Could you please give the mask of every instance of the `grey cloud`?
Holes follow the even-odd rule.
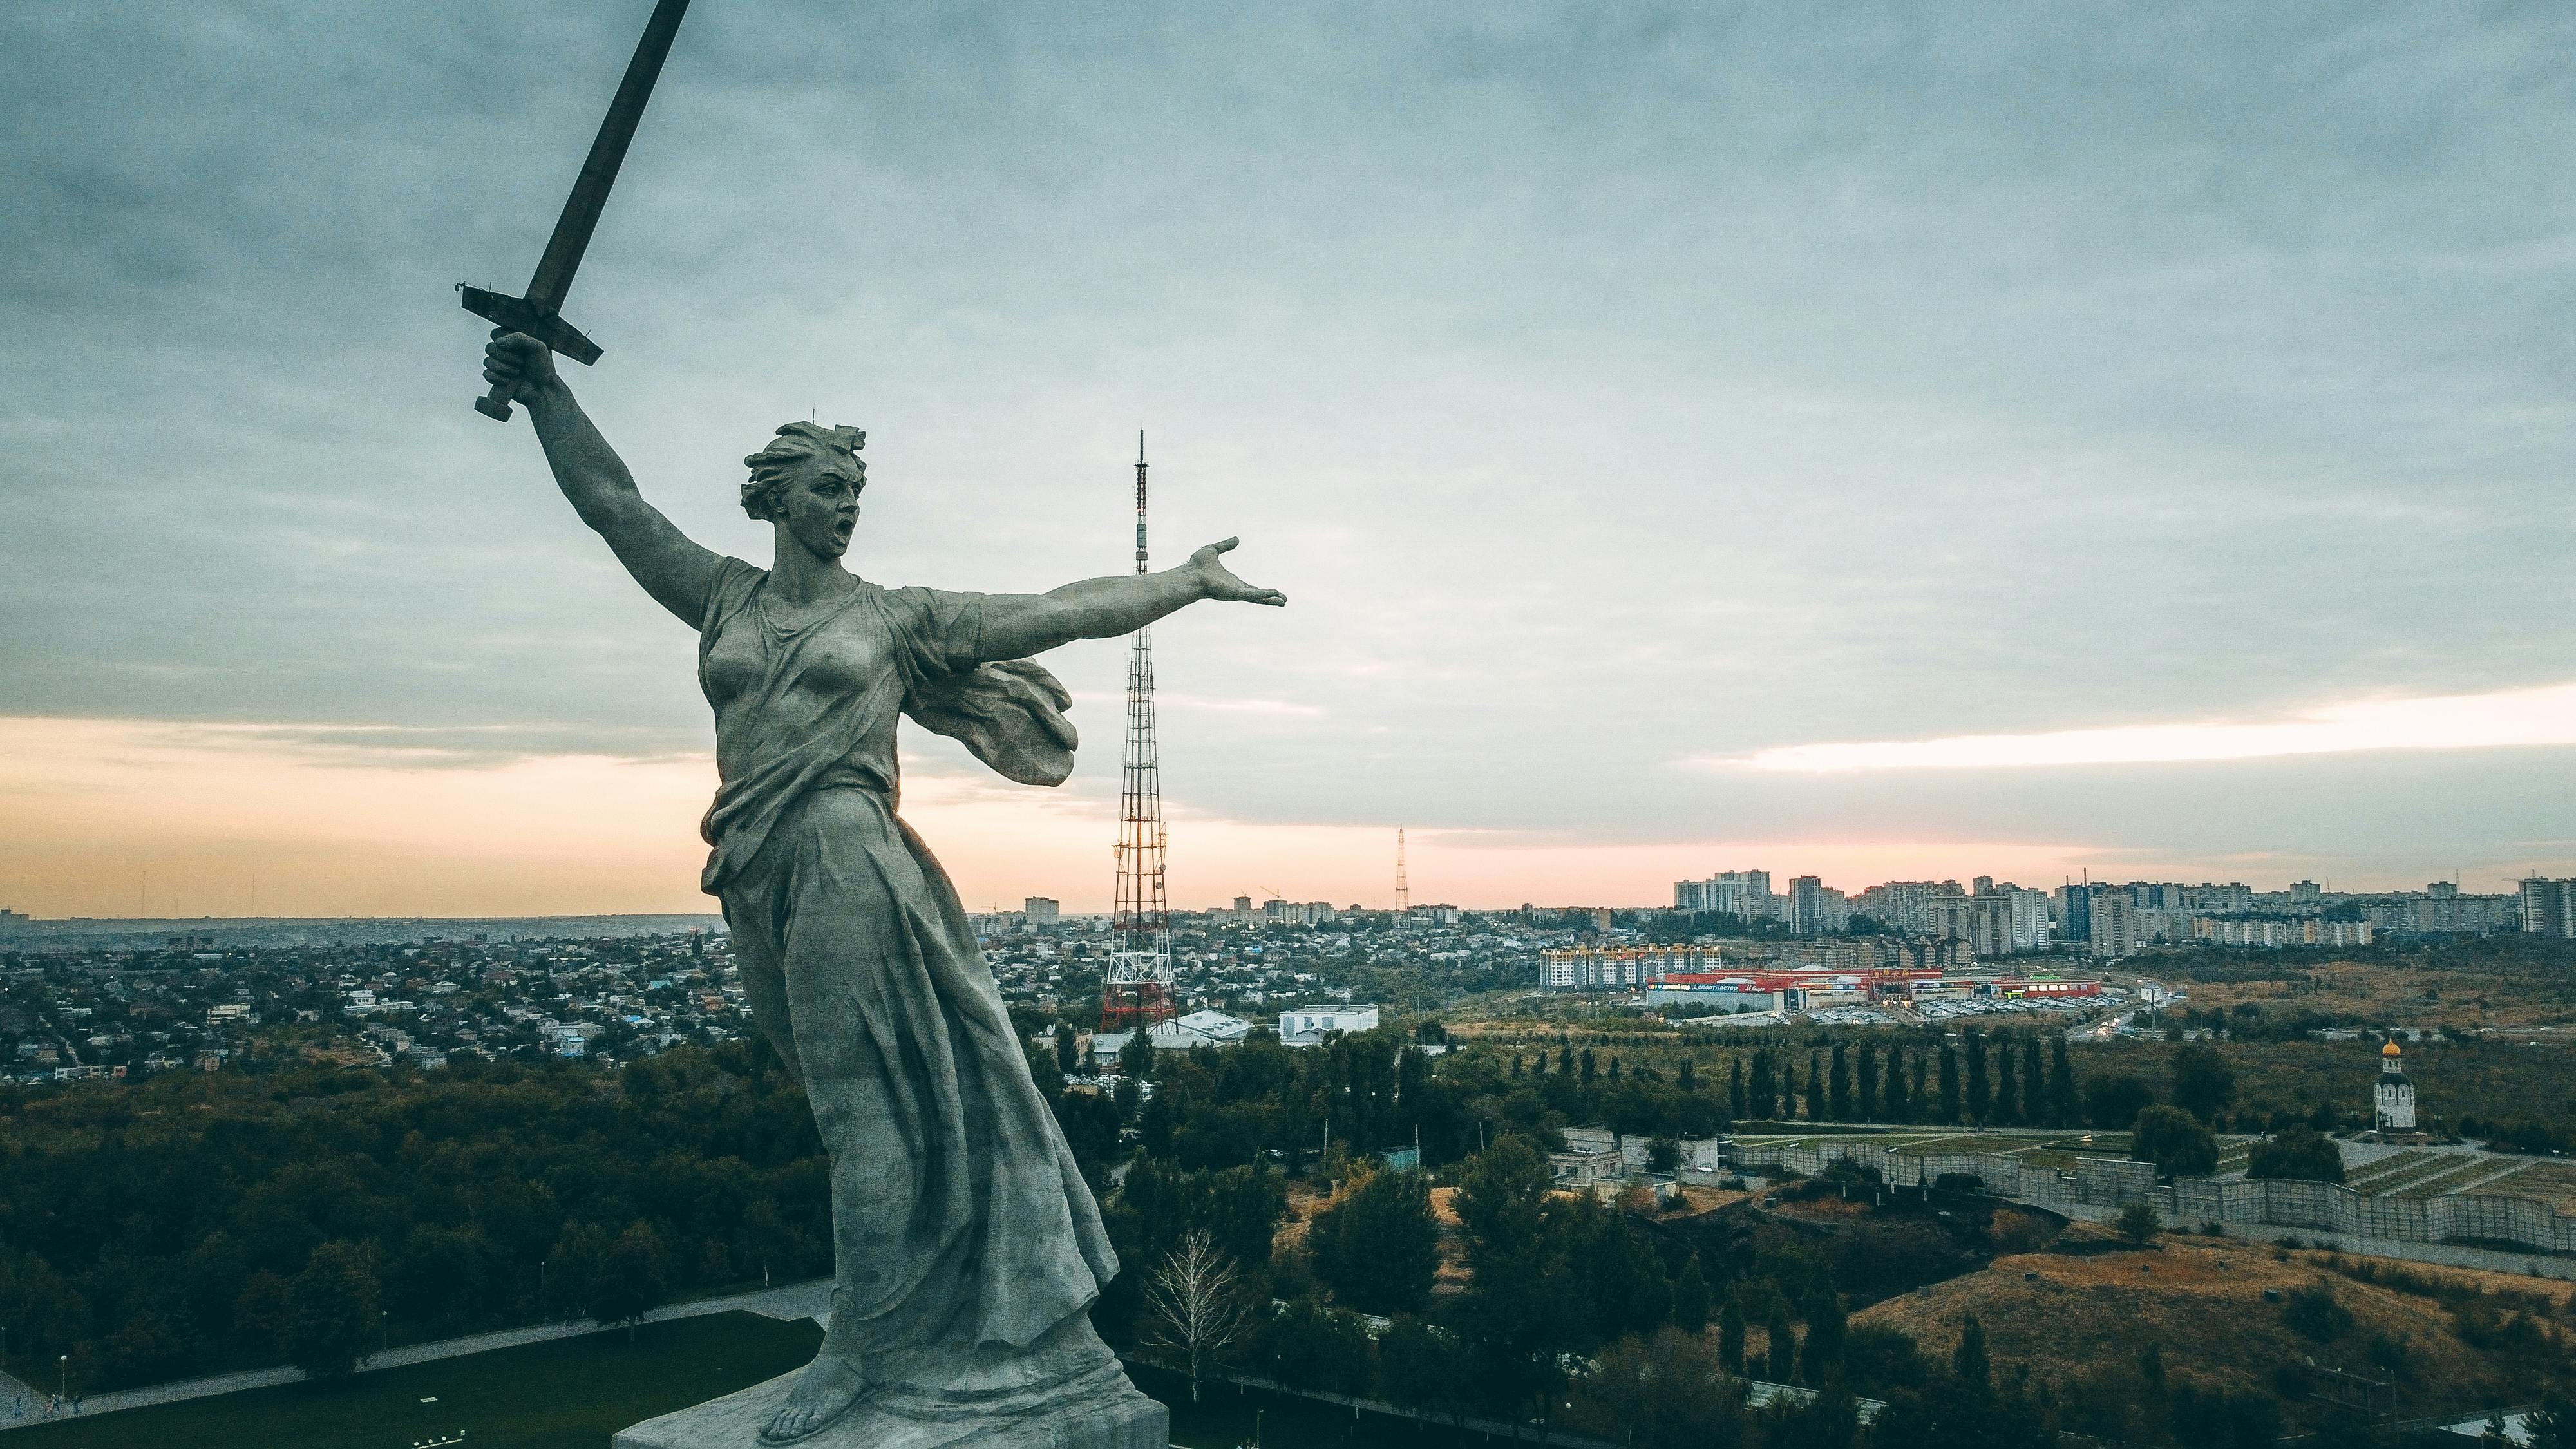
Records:
[[[1159,555],[1240,531],[1244,571],[1298,599],[1284,615],[1181,617],[1159,633],[1167,688],[1313,707],[1313,716],[1203,715],[1167,738],[1175,787],[1226,813],[1701,833],[1730,821],[1976,818],[1984,827],[2242,851],[2355,818],[2278,766],[2195,829],[2139,790],[2073,782],[1675,790],[1669,760],[1780,743],[2254,713],[2370,690],[2461,692],[2570,676],[2571,373],[2571,17],[2548,7],[1854,7],[879,7],[766,3],[693,12],[569,309],[610,351],[577,385],[663,506],[709,544],[761,559],[766,541],[729,508],[736,461],[777,419],[814,410],[873,429],[863,568],[892,581],[1026,589],[1120,566],[1122,460],[1139,424],[1155,435]],[[646,6],[23,6],[0,15],[0,109],[25,177],[0,197],[0,710],[532,732],[533,747],[689,749],[705,735],[687,631],[654,612],[564,512],[525,438],[467,414],[479,337],[447,285],[523,281]],[[1060,656],[1094,724],[1079,791],[1101,788],[1120,653],[1105,643]],[[2533,833],[2509,800],[2555,762],[2467,761],[2498,841]],[[2445,785],[2408,765],[2390,798],[2430,802]]]

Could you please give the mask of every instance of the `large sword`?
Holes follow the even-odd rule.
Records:
[[[586,365],[596,362],[602,349],[558,315],[689,1],[659,0],[613,99],[524,297],[512,297],[459,283],[463,307],[506,331],[524,333],[544,342],[553,351]],[[512,385],[503,382],[473,404],[485,416],[507,422],[513,414],[507,399]]]

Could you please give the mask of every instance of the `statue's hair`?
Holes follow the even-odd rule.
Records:
[[[856,456],[865,443],[865,430],[792,421],[776,428],[776,437],[763,450],[744,458],[751,477],[741,487],[740,500],[747,514],[757,521],[776,517],[777,495],[790,478],[793,469],[805,460],[819,454],[845,454],[864,480],[865,466]]]

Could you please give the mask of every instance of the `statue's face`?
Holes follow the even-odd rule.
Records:
[[[778,521],[796,543],[821,558],[840,558],[848,547],[859,512],[859,497],[865,486],[865,466],[847,455],[817,452],[800,465],[793,480],[777,494],[782,512]]]

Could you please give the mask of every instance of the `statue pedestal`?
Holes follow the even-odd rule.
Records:
[[[1169,1411],[1134,1388],[1119,1364],[1079,1317],[1049,1340],[1005,1362],[970,1363],[930,1384],[911,1379],[885,1385],[835,1423],[793,1444],[798,1449],[1169,1449]],[[762,1449],[759,1428],[783,1406],[799,1374],[791,1373],[730,1395],[632,1426],[615,1436],[613,1449]]]

